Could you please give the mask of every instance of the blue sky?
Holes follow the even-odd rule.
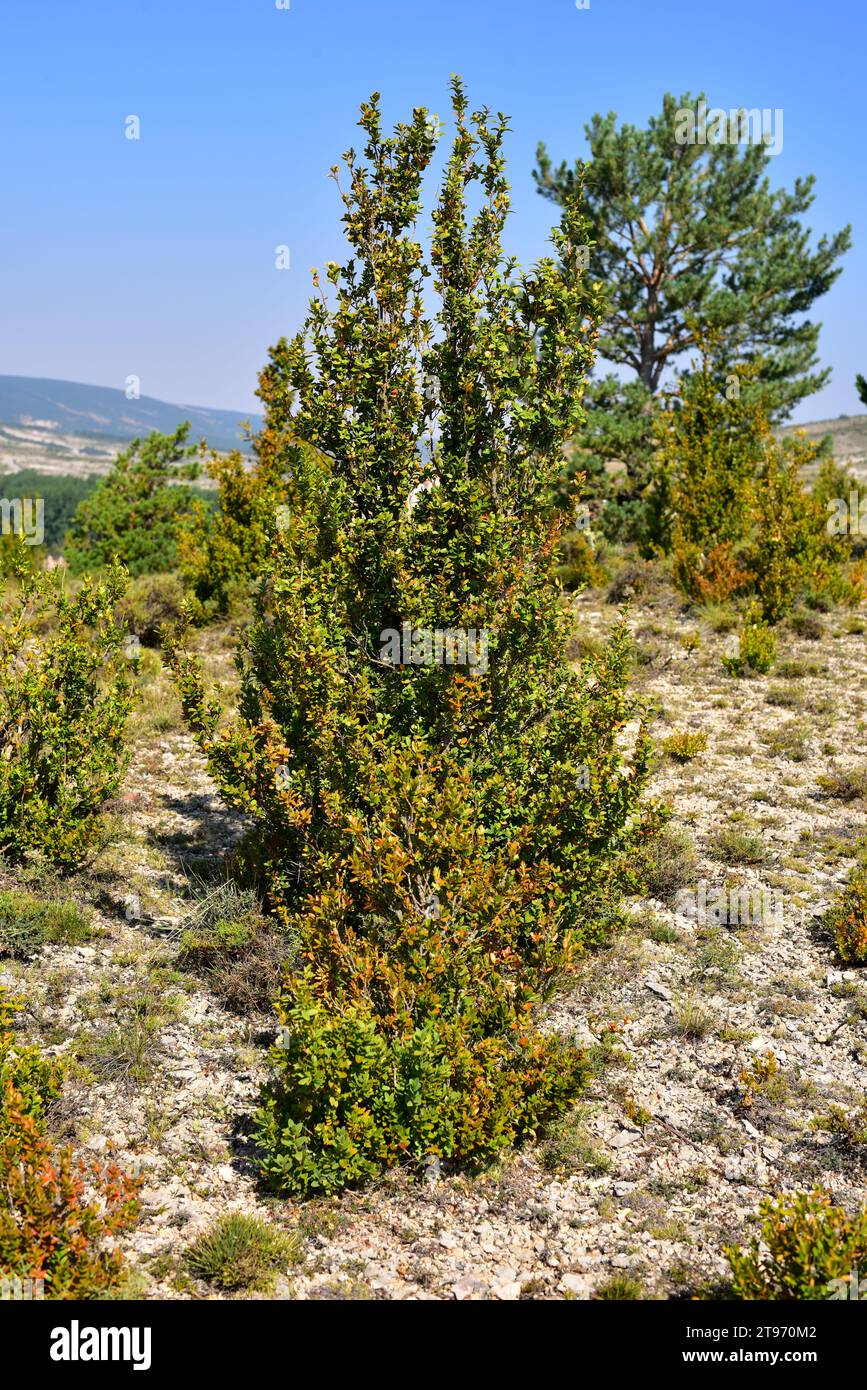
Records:
[[[44,0],[5,6],[0,26],[3,78],[0,95],[4,190],[0,235],[0,372],[121,386],[130,373],[139,376],[143,393],[174,401],[255,410],[254,383],[270,342],[300,326],[310,288],[309,268],[341,255],[340,202],[326,171],[356,138],[357,106],[375,89],[381,90],[388,120],[404,118],[416,104],[447,113],[449,74],[462,73],[472,102],[510,113],[513,131],[507,146],[515,206],[507,244],[526,262],[542,253],[555,210],[535,193],[531,179],[536,143],[543,138],[556,159],[584,154],[583,123],[598,109],[641,124],[659,107],[663,91],[706,90],[713,105],[784,109],[784,151],[770,163],[776,184],[813,171],[819,182],[809,224],[819,233],[853,223],[854,244],[837,285],[814,311],[822,321],[821,358],[834,368],[830,387],[804,404],[795,419],[818,418],[860,409],[852,380],[867,369],[863,327],[867,266],[867,202],[862,114],[867,73],[867,19],[856,0],[727,0],[711,7],[684,0],[591,0],[589,10],[577,10],[574,0],[292,0],[288,11],[266,0]],[[274,248],[285,243],[291,249],[291,270],[276,270]],[[123,122],[132,114],[141,120],[141,140],[126,140]]]

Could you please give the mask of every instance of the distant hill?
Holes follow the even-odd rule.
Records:
[[[867,464],[867,414],[853,415],[842,415],[833,419],[822,420],[797,426],[786,426],[779,432],[784,435],[792,434],[796,429],[803,429],[809,438],[817,442],[827,435],[832,436],[834,457],[841,464],[848,464],[855,474],[863,473]]]
[[[171,434],[183,420],[190,420],[190,441],[204,437],[210,446],[222,452],[238,448],[249,451],[242,426],[247,417],[238,412],[169,403],[147,396],[130,401],[120,389],[49,379],[0,375],[0,472],[34,466],[49,471],[80,472],[103,472],[117,450],[114,446],[155,430]],[[254,431],[261,427],[261,415],[249,416]]]

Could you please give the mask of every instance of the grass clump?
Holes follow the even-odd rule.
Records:
[[[100,1075],[127,1086],[141,1086],[151,1079],[163,1051],[160,1040],[162,1031],[175,1012],[175,1001],[170,997],[154,997],[150,992],[129,988],[117,1003],[114,1023],[84,1037],[78,1045],[78,1057]]]
[[[663,827],[659,834],[643,846],[634,863],[635,870],[638,880],[649,895],[664,901],[671,899],[677,891],[694,880],[698,866],[698,855],[691,836],[686,828],[668,824]]]
[[[277,996],[283,968],[297,958],[297,939],[263,914],[254,891],[240,889],[229,881],[215,887],[199,902],[181,939],[178,965],[206,976],[212,990],[232,1012],[243,1014],[267,1009]]]
[[[740,950],[736,942],[732,940],[722,927],[717,926],[707,930],[700,944],[693,969],[694,977],[698,980],[713,978],[730,981],[737,975],[741,956]]]
[[[260,1218],[243,1213],[232,1212],[219,1217],[194,1243],[187,1253],[187,1264],[192,1274],[223,1290],[261,1290],[267,1288],[274,1276],[300,1260],[301,1242],[297,1235],[289,1235]]]
[[[811,612],[797,612],[790,617],[789,624],[792,630],[801,638],[812,641],[820,641],[825,631],[823,623]]]
[[[714,1017],[710,1010],[696,997],[687,997],[674,1006],[675,1029],[678,1035],[689,1041],[700,1041],[710,1033],[714,1022]]]
[[[811,1128],[831,1134],[848,1148],[861,1152],[867,1147],[867,1102],[862,1102],[853,1113],[833,1104],[824,1114],[814,1117]]]
[[[87,919],[75,904],[46,902],[29,893],[14,889],[0,891],[0,956],[6,955],[16,959],[29,959],[47,944],[79,945],[87,942],[92,937],[92,929]]]
[[[554,1174],[584,1173],[598,1177],[611,1170],[612,1161],[586,1131],[581,1112],[577,1111],[550,1125],[539,1151],[539,1161],[545,1171]]]
[[[644,1295],[644,1287],[642,1281],[637,1277],[623,1273],[613,1275],[595,1290],[593,1298],[597,1300],[622,1301],[636,1301],[642,1299]]]
[[[816,1190],[810,1193],[785,1194],[764,1199],[759,1208],[760,1233],[746,1248],[728,1247],[724,1250],[732,1273],[732,1289],[735,1297],[743,1300],[814,1301],[846,1297],[854,1271],[867,1263],[867,1213],[862,1212],[850,1217],[843,1208],[834,1206],[828,1193]]]
[[[791,685],[775,685],[769,689],[765,697],[767,704],[776,707],[790,709],[800,709],[804,707],[805,697],[801,690]]]
[[[697,607],[697,615],[715,634],[726,635],[736,630],[739,622],[739,616],[735,608],[726,604],[710,603]]]
[[[744,829],[738,826],[729,826],[720,830],[711,842],[711,850],[715,857],[726,863],[735,864],[759,864],[764,862],[767,856],[767,850],[764,842],[758,833]]]

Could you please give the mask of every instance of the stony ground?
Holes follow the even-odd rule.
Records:
[[[131,1269],[130,1294],[164,1298],[221,1296],[188,1272],[184,1251],[214,1217],[230,1209],[253,1212],[301,1236],[300,1260],[280,1274],[269,1293],[275,1298],[488,1298],[687,1297],[725,1275],[724,1244],[750,1235],[750,1218],[763,1194],[784,1187],[826,1186],[848,1205],[861,1202],[864,1178],[857,1151],[815,1124],[833,1104],[852,1110],[863,1097],[867,1048],[867,995],[858,972],[841,972],[821,925],[822,913],[867,836],[867,811],[846,776],[865,769],[867,690],[865,624],[841,612],[781,627],[777,668],[765,677],[739,681],[723,675],[721,657],[729,642],[722,615],[688,616],[667,591],[640,594],[629,619],[638,643],[637,685],[652,703],[658,744],[683,730],[707,735],[706,749],[683,763],[659,749],[652,790],[672,805],[673,829],[656,868],[655,896],[630,905],[632,925],[609,949],[587,960],[572,986],[548,1007],[549,1026],[579,1036],[599,1065],[578,1111],[545,1141],[480,1177],[432,1173],[420,1184],[399,1173],[369,1189],[328,1202],[280,1203],[258,1191],[250,1152],[248,1119],[267,1066],[268,1016],[242,1019],[226,1011],[201,980],[177,968],[177,937],[200,878],[231,845],[239,826],[222,810],[154,658],[150,691],[136,728],[136,750],[107,846],[71,888],[99,927],[88,946],[46,948],[30,963],[2,961],[0,979],[26,996],[26,1036],[72,1062],[72,1079],[51,1120],[56,1133],[92,1154],[111,1155],[144,1177],[142,1220],[123,1241]],[[710,905],[717,889],[764,904],[764,921],[718,921],[701,907],[700,884]],[[575,603],[580,645],[600,638],[617,613],[598,593]],[[215,638],[211,668],[225,674],[226,662]]]

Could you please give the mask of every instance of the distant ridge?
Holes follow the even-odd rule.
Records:
[[[235,411],[171,404],[145,395],[130,401],[122,389],[89,385],[62,380],[0,375],[0,425],[19,426],[38,433],[47,444],[53,434],[126,441],[153,431],[172,433],[183,420],[190,420],[190,441],[204,437],[209,445],[220,452],[239,448],[249,451],[241,425],[248,419],[255,433],[262,425],[262,415],[247,416]]]

